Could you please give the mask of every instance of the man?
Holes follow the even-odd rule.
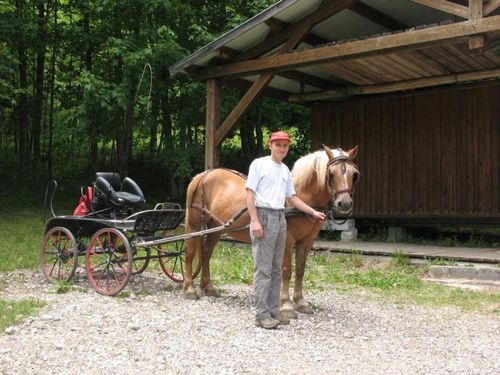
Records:
[[[325,220],[325,214],[317,211],[305,203],[297,196],[294,188],[290,171],[286,165],[282,162],[288,152],[291,140],[287,132],[279,131],[271,134],[268,144],[270,155],[256,159],[251,163],[246,184],[246,204],[251,218],[250,231],[252,242],[252,250],[254,261],[254,283],[256,318],[256,325],[268,329],[276,328],[280,324],[288,324],[289,320],[279,314],[280,307],[281,265],[283,260],[286,238],[285,197],[298,209],[318,220]]]

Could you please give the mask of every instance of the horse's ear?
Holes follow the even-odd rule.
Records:
[[[326,153],[329,159],[330,160],[334,158],[333,152],[332,151],[329,147],[323,144],[322,145],[322,146]]]
[[[351,160],[354,160],[357,155],[358,149],[358,145],[355,146],[355,147],[348,151],[347,152],[349,156],[350,161]]]

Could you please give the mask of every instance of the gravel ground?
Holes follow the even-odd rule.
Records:
[[[289,325],[268,331],[254,326],[251,287],[242,285],[223,287],[220,298],[204,297],[197,301],[184,300],[180,289],[159,273],[149,272],[132,278],[128,286],[131,296],[124,298],[103,297],[94,292],[83,279],[72,291],[64,294],[54,294],[55,287],[50,285],[37,272],[20,271],[0,275],[0,298],[9,300],[31,298],[47,301],[47,306],[34,316],[0,334],[0,374],[7,374],[319,374],[500,374],[500,318],[496,316],[463,313],[453,308],[401,307],[362,292],[339,293],[334,290],[323,292],[308,292],[309,299],[315,308],[315,315],[301,315]]]

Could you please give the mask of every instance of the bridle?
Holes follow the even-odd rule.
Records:
[[[346,164],[352,165],[357,171],[358,169],[357,165],[347,156],[342,155],[332,158],[334,159],[329,160],[327,165],[328,167],[327,183],[329,192],[332,200],[336,199],[338,194],[344,193],[348,193],[352,196],[354,193],[354,185],[356,181],[353,181],[351,189],[344,189],[333,191],[330,184],[333,174],[330,169],[339,164],[341,164],[341,173],[344,174],[346,173]]]
[[[340,164],[341,172],[343,174],[345,174],[347,169],[346,164],[353,166],[357,171],[358,169],[357,165],[346,155],[340,155],[329,160],[327,164],[328,172],[326,177],[327,181],[327,185],[330,197],[329,212],[329,216],[335,221],[334,215],[333,214],[334,210],[333,209],[335,200],[336,200],[338,195],[344,193],[348,193],[352,197],[354,193],[354,185],[357,180],[354,180],[352,185],[350,189],[332,190],[331,185],[331,179],[333,178],[333,174],[331,171],[333,167]],[[336,224],[343,224],[352,214],[352,208],[350,212],[346,217],[343,222]],[[343,151],[340,148],[339,151]]]

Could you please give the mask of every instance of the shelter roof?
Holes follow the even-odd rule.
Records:
[[[225,84],[245,90],[267,73],[270,79],[262,93],[294,102],[306,102],[342,98],[354,95],[382,93],[500,78],[500,0],[286,0],[282,0],[170,67],[171,75],[184,72],[196,80],[222,79]]]

